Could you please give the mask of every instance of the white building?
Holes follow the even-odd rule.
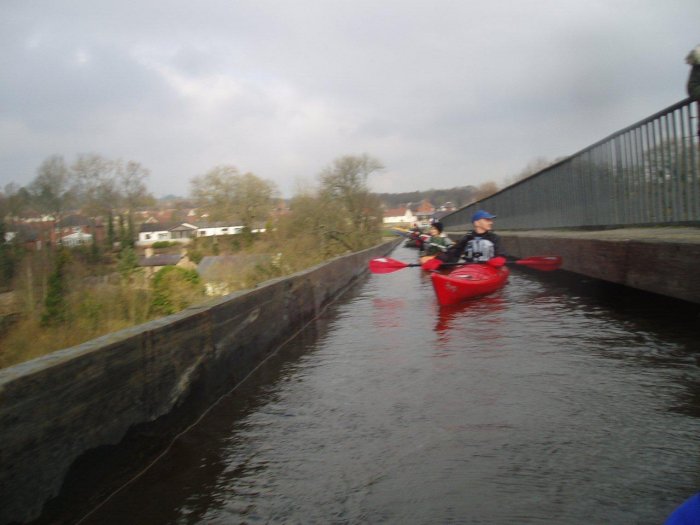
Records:
[[[240,234],[243,231],[244,227],[240,225],[233,225],[225,223],[207,224],[195,224],[183,222],[178,224],[146,223],[141,225],[139,233],[138,245],[142,246],[151,244],[160,241],[170,241],[183,243],[187,243],[196,237],[203,237],[220,236]]]
[[[383,217],[383,223],[388,224],[412,224],[417,222],[418,218],[409,207],[400,207],[402,208],[397,208],[385,210]]]
[[[91,244],[93,239],[93,235],[84,233],[79,230],[78,231],[69,235],[65,236],[61,238],[61,245],[68,247],[74,247],[82,245]]]
[[[197,228],[197,237],[231,235],[240,234],[244,228],[243,226],[238,226],[224,225],[220,223],[215,224],[211,224],[199,225]]]
[[[171,224],[153,223],[145,223],[141,225],[139,233],[138,245],[148,245],[160,241],[168,241],[172,240],[170,229],[175,226]]]

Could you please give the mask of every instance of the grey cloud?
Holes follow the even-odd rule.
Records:
[[[184,2],[126,2],[76,0],[65,2],[6,2],[0,28],[0,58],[4,69],[0,92],[0,134],[0,183],[28,183],[43,158],[55,153],[69,157],[87,151],[139,161],[153,172],[149,183],[156,194],[188,192],[188,179],[218,164],[230,163],[276,181],[287,195],[299,176],[312,177],[338,155],[366,152],[381,159],[388,168],[372,182],[379,191],[404,191],[387,186],[401,180],[411,188],[472,184],[509,177],[537,156],[554,157],[575,152],[600,138],[683,98],[687,68],[682,58],[700,39],[697,34],[700,6],[695,0],[618,2],[564,0],[511,2],[392,0],[381,2],[366,0],[282,1],[269,0]]]

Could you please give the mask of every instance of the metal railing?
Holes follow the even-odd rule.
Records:
[[[599,228],[631,226],[700,224],[700,152],[698,140],[698,103],[686,99],[644,120],[617,132],[569,157],[480,201],[474,202],[442,218],[447,230],[463,231],[471,228],[471,215],[479,208],[498,215],[498,229]]]

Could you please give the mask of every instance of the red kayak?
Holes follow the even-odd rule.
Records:
[[[492,293],[500,289],[505,285],[509,275],[509,271],[505,266],[495,267],[485,264],[467,264],[456,269],[447,274],[433,272],[430,277],[440,305],[447,305],[454,304],[467,299]]]
[[[491,259],[485,263],[445,263],[437,259],[433,259],[420,263],[408,263],[385,257],[370,260],[369,267],[371,272],[381,274],[392,273],[408,267],[420,267],[427,271],[431,271],[431,279],[440,305],[449,305],[467,299],[492,293],[504,286],[510,273],[504,264],[514,264],[548,272],[558,270],[562,265],[562,256],[533,256],[517,260],[507,261],[505,257],[499,256]],[[444,269],[459,264],[458,268],[449,273],[439,273],[438,269]]]

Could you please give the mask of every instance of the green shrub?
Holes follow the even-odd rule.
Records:
[[[168,266],[158,271],[155,275],[152,282],[153,290],[152,308],[155,313],[167,315],[177,312],[201,300],[204,296],[204,288],[196,271],[173,266]]]
[[[204,256],[204,255],[201,250],[195,249],[189,249],[188,252],[188,256],[190,260],[196,264],[200,263]]]
[[[68,316],[67,311],[66,297],[67,293],[66,286],[66,274],[65,270],[69,260],[68,252],[64,249],[60,249],[57,253],[54,262],[54,269],[49,276],[47,286],[47,293],[44,303],[44,311],[42,315],[41,320],[43,326],[57,325],[66,322]]]

